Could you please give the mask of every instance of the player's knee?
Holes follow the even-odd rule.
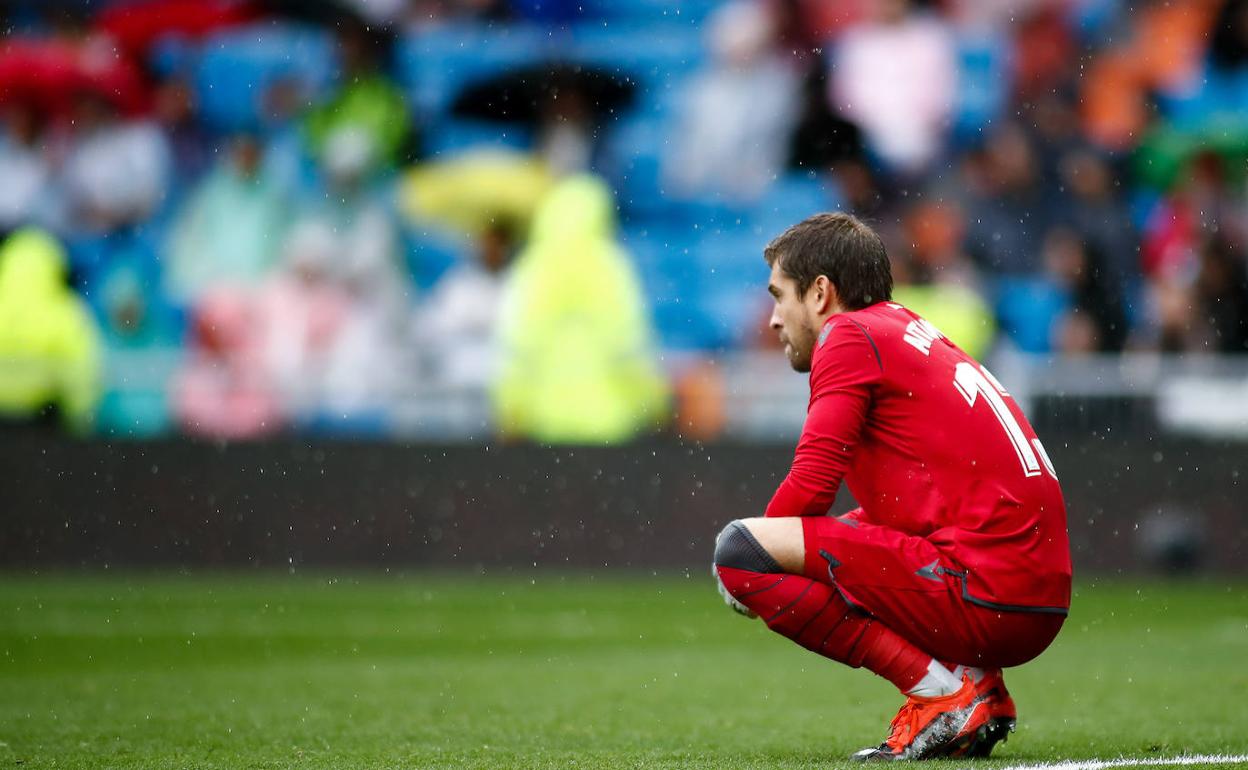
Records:
[[[741,520],[734,520],[727,525],[717,537],[714,554],[714,564],[719,567],[726,567],[760,573],[778,573],[783,571],[780,566],[767,550],[762,547],[746,525]]]

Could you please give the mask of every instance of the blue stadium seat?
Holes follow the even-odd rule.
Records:
[[[721,348],[739,348],[748,346],[769,312],[770,300],[765,291],[765,283],[761,282],[755,285],[703,292],[699,300],[704,314],[715,331]]]
[[[520,19],[546,26],[565,25],[580,20],[595,18],[594,10],[579,0],[510,0],[507,4],[509,11]]]
[[[663,23],[683,23],[695,27],[700,26],[716,8],[724,4],[725,0],[685,0],[679,3],[674,3],[669,0],[586,0],[584,7],[587,16],[612,20],[626,20],[638,22]]]
[[[722,330],[716,320],[707,315],[699,297],[679,296],[658,299],[652,307],[657,335],[662,347],[673,350],[712,350],[721,349],[730,345],[730,338]]]
[[[696,260],[690,251],[690,238],[678,228],[662,225],[644,228],[626,229],[621,233],[621,243],[632,259],[647,295],[652,298],[678,296],[689,291],[689,286],[699,281],[699,268]]]
[[[467,85],[518,67],[539,62],[556,52],[556,39],[540,27],[527,25],[497,26],[478,23],[455,23],[431,27],[401,38],[395,50],[395,63],[400,81],[411,95],[419,113],[426,115],[442,115],[447,111],[458,93]]]
[[[752,213],[752,221],[761,231],[772,236],[777,235],[789,226],[814,214],[840,209],[844,205],[839,191],[831,180],[822,176],[803,173],[788,173],[774,182],[762,198],[755,206]]]
[[[1163,93],[1158,98],[1163,113],[1170,119],[1171,127],[1180,131],[1199,132],[1213,125],[1226,126],[1242,132],[1245,122],[1244,116],[1248,108],[1248,72],[1222,72],[1206,64],[1202,76],[1194,77],[1186,90]]]
[[[700,28],[679,25],[658,26],[623,22],[609,22],[596,24],[582,24],[573,28],[569,56],[574,60],[602,67],[620,75],[629,76],[650,93],[662,94],[706,62],[707,55]]]
[[[1067,292],[1044,275],[1026,276],[1001,276],[994,280],[995,311],[1001,327],[1022,351],[1032,353],[1044,353],[1051,351],[1051,336],[1054,323],[1070,306]]]
[[[761,238],[755,229],[742,222],[733,226],[714,229],[666,221],[627,228],[622,233],[623,244],[632,256],[653,311],[657,331],[663,346],[679,350],[718,350],[740,345],[752,334],[766,300],[765,289],[766,268],[761,258]]]
[[[629,216],[645,216],[666,206],[662,193],[662,155],[665,138],[661,127],[656,121],[643,118],[630,118],[611,125],[606,134],[601,152],[600,170],[616,190],[619,203]]]
[[[666,135],[670,133],[688,101],[688,85],[697,72],[684,72],[678,76],[664,79],[659,87],[641,88],[636,95],[631,113],[641,119],[654,121],[656,126]]]
[[[733,229],[724,229],[708,233],[699,241],[695,250],[697,266],[700,275],[698,301],[705,315],[712,321],[723,344],[727,346],[741,346],[757,327],[759,317],[767,302],[766,286],[768,269],[762,257],[763,249],[771,235],[752,225],[744,225]]]
[[[1122,0],[1083,0],[1068,7],[1067,17],[1079,34],[1082,41],[1090,48],[1094,46],[1098,48],[1112,37],[1122,20],[1123,5]]]
[[[201,113],[209,124],[223,131],[258,128],[262,121],[263,100],[269,87],[283,79],[294,79],[314,96],[324,91],[331,81],[337,66],[330,37],[324,30],[292,24],[263,23],[228,31],[208,39],[201,47],[196,74],[196,87]]]
[[[1010,85],[1009,58],[1007,46],[998,37],[985,35],[977,37],[965,37],[958,41],[959,77],[952,126],[954,143],[963,146],[979,141],[985,129],[1001,116],[1008,103]]]

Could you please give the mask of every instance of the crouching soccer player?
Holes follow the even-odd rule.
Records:
[[[718,536],[713,559],[721,593],[732,606],[815,653],[887,678],[907,697],[882,745],[857,752],[859,759],[922,759],[946,756],[985,756],[1015,726],[1016,712],[1000,669],[1025,663],[1040,654],[1057,635],[1070,606],[1071,566],[1063,498],[1052,465],[1030,425],[1000,382],[929,323],[891,300],[890,264],[880,238],[862,222],[845,214],[820,214],[791,227],[765,248],[775,306],[771,320],[794,370],[811,373],[809,410],[793,463],[762,517],[733,521]],[[843,479],[861,507],[839,518],[826,515]]]

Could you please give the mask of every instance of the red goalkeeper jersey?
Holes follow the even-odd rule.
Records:
[[[766,516],[826,515],[843,479],[861,506],[861,519],[929,540],[951,563],[952,569],[965,571],[965,598],[981,605],[1015,610],[1069,607],[1071,566],[1064,501],[1050,459],[1018,406],[989,371],[945,338],[934,326],[899,304],[887,302],[832,317],[820,332],[812,362],[808,414],[791,470],[768,505]]]

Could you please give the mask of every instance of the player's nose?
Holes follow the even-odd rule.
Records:
[[[771,328],[778,331],[784,326],[778,311],[778,307],[774,307],[769,322]]]

